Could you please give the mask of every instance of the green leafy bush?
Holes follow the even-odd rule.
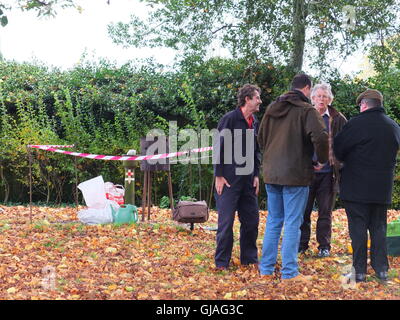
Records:
[[[263,104],[257,118],[261,118],[268,104],[289,88],[290,81],[293,75],[284,67],[268,61],[257,61],[250,65],[243,59],[214,58],[204,61],[189,56],[172,71],[165,71],[163,67],[150,60],[142,62],[132,62],[120,67],[106,61],[86,62],[68,71],[63,71],[36,64],[22,64],[4,61],[0,62],[0,201],[25,203],[29,200],[28,157],[26,144],[75,144],[75,151],[97,154],[122,155],[130,149],[140,150],[140,138],[145,136],[150,129],[157,128],[168,134],[169,121],[176,121],[179,129],[214,129],[223,114],[235,108],[237,89],[246,83],[254,83],[261,87]],[[33,201],[74,203],[76,198],[75,184],[101,174],[105,180],[123,184],[124,170],[120,162],[76,158],[49,152],[32,150]],[[384,92],[386,111],[398,122],[400,118],[399,73],[398,69],[392,69],[383,77],[379,75],[367,80],[342,78],[336,73],[327,76],[335,95],[334,105],[349,118],[359,112],[354,103],[357,95],[368,87],[373,87]],[[183,195],[208,201],[212,196],[213,169],[211,164],[192,164],[171,165],[174,199],[178,199]],[[157,196],[165,206],[168,193],[167,173],[159,173],[153,181],[154,202],[158,203]],[[400,207],[400,185],[398,169],[394,188],[393,207]],[[143,172],[136,170],[136,199],[142,196]],[[261,201],[265,196],[261,187]],[[185,142],[180,141],[178,148]]]

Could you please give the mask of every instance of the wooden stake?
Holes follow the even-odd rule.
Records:
[[[31,151],[29,147],[27,147],[28,156],[29,162],[29,189],[30,207],[30,211],[29,216],[30,222],[32,225],[32,156]]]
[[[144,176],[143,180],[144,180],[143,184],[143,188],[142,205],[142,221],[144,221],[145,210],[147,203],[147,197],[146,199],[147,193],[147,171],[144,171]]]
[[[199,200],[202,200],[202,194],[201,179],[201,164],[198,164],[199,180]]]
[[[79,201],[78,184],[78,172],[77,161],[77,157],[74,157],[75,174],[75,197],[76,207],[78,210]]]
[[[148,222],[150,219],[151,210],[152,200],[152,189],[151,191],[152,183],[152,175],[150,170],[148,173]]]
[[[172,172],[168,171],[168,185],[170,201],[170,207],[173,212],[174,209],[174,201],[173,197],[172,180],[171,173]]]

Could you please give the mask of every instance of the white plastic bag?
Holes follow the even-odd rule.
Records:
[[[106,199],[107,201],[106,195],[104,181],[102,176],[98,176],[98,177],[85,181],[79,184],[78,187],[82,192],[86,205],[91,209],[103,209],[106,205]]]
[[[117,211],[119,209],[119,205],[114,201],[110,200],[106,200],[106,204],[104,208],[100,209],[92,208],[85,209],[78,212],[78,217],[79,221],[85,224],[91,225],[112,223],[113,222],[113,218],[111,206]]]

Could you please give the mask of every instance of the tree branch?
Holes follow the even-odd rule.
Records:
[[[215,34],[223,29],[228,28],[237,27],[235,28],[239,27],[238,25],[228,24],[230,25],[225,25],[213,31],[212,30],[212,34]]]

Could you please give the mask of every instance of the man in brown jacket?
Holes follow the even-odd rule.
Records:
[[[262,164],[264,181],[266,186],[268,205],[268,214],[260,264],[260,275],[272,276],[276,264],[280,235],[284,224],[284,230],[281,253],[282,259],[282,280],[288,280],[303,281],[308,279],[298,272],[297,256],[300,237],[300,227],[302,223],[304,211],[308,197],[309,189],[314,173],[312,158],[315,149],[318,162],[323,163],[328,160],[328,137],[323,120],[316,109],[312,107],[309,100],[312,83],[310,78],[303,73],[294,77],[291,90],[277,99],[268,106],[260,125],[258,141],[263,154]]]

